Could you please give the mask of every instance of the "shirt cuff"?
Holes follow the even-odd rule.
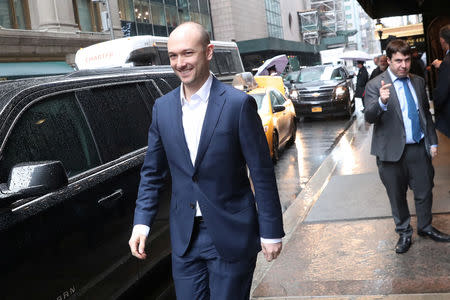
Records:
[[[438,146],[436,143],[435,145],[431,145],[431,147],[433,147],[437,148]]]
[[[270,239],[260,238],[261,242],[267,244],[274,244],[279,243],[283,240],[281,238],[275,239]]]
[[[387,111],[387,104],[384,104],[381,100],[381,98],[378,98],[378,100],[379,104],[383,111]]]
[[[135,234],[139,235],[143,235],[148,236],[150,229],[150,227],[146,225],[140,224],[135,224],[133,228],[132,235],[136,235]]]

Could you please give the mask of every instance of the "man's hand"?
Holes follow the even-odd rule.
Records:
[[[437,147],[430,147],[430,152],[431,158],[433,158],[437,156],[438,152]]]
[[[393,84],[385,84],[385,83],[382,79],[381,83],[381,87],[379,91],[380,95],[380,98],[384,105],[385,104],[388,102],[388,99],[390,95],[389,87]]]
[[[147,237],[146,235],[138,234],[132,234],[132,235],[129,241],[129,245],[131,250],[132,255],[140,259],[145,259],[147,256],[145,252],[145,245]]]
[[[435,59],[432,63],[432,64],[435,68],[439,69],[440,66],[442,62],[441,60]]]
[[[268,262],[272,261],[272,260],[277,258],[281,251],[282,247],[282,242],[278,242],[280,243],[261,243],[261,245],[264,256]]]

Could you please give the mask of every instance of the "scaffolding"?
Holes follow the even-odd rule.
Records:
[[[336,36],[337,32],[340,31],[346,30],[345,15],[343,7],[343,0],[310,0],[311,10],[303,11],[298,13],[300,28],[304,41],[313,44],[319,44],[321,39],[325,37],[331,37]]]

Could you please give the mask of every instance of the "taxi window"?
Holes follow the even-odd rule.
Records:
[[[283,105],[285,103],[285,99],[282,95],[278,90],[274,90],[271,92],[273,92],[276,99],[276,105]]]
[[[69,177],[99,165],[100,161],[94,142],[87,124],[77,103],[73,93],[52,96],[33,105],[25,111],[17,122],[7,140],[0,162],[0,182],[6,182],[10,169],[15,165],[22,162],[27,162],[51,160],[58,160],[62,162]]]

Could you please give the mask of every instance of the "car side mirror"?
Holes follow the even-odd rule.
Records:
[[[355,75],[354,74],[350,74],[346,77],[349,79],[354,78]]]
[[[285,110],[285,106],[281,105],[275,105],[273,108],[273,112],[280,112]]]
[[[68,181],[68,178],[62,163],[59,161],[42,161],[38,162],[28,162],[15,165],[11,170],[7,184],[0,184],[0,206],[4,207],[19,199],[28,197],[41,196],[49,192],[55,191],[67,185]]]

